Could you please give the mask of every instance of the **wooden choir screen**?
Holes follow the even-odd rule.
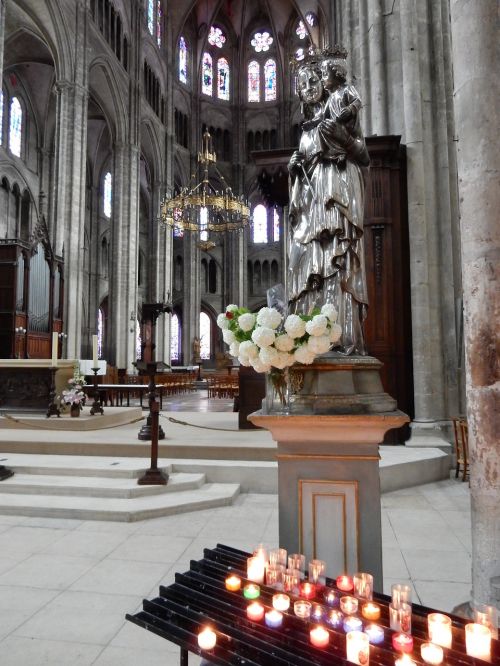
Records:
[[[0,358],[51,358],[51,332],[61,332],[63,327],[62,314],[63,290],[63,265],[61,259],[54,256],[48,243],[39,239],[31,245],[18,239],[6,239],[0,241]]]

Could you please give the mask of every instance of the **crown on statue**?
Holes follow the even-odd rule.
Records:
[[[327,46],[321,50],[322,59],[332,59],[338,61],[344,65],[348,55],[347,49],[341,45],[338,44],[331,47]]]
[[[310,46],[301,59],[293,58],[290,61],[290,65],[295,72],[297,72],[301,69],[307,66],[311,66],[318,65],[323,58],[322,51],[319,47],[314,46]]]

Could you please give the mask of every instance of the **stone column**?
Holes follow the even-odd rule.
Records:
[[[500,89],[497,63],[500,55],[498,36],[498,5],[496,0],[452,0],[450,4],[453,48],[454,94],[458,155],[458,174],[460,205],[466,363],[467,413],[469,427],[470,479],[472,506],[472,569],[473,597],[480,602],[500,604],[498,593],[498,579],[500,572],[500,450],[498,442],[500,427],[500,371],[498,351],[499,312],[500,234],[498,215],[500,200],[498,185],[500,161],[496,142],[500,132],[500,114],[497,107]],[[496,584],[491,581],[497,576]]]
[[[111,235],[112,257],[112,266],[110,284],[109,322],[111,346],[109,351],[115,355],[109,359],[118,368],[126,368],[129,372],[133,370],[132,364],[136,359],[136,322],[131,320],[132,313],[137,313],[137,290],[139,207],[138,197],[139,185],[139,152],[137,144],[115,144],[114,151],[112,227]]]
[[[194,337],[200,337],[200,328],[199,326],[201,303],[200,262],[200,252],[197,244],[200,236],[194,232],[185,232],[184,237],[183,274],[183,292],[182,315],[182,356],[184,365],[191,365],[193,358],[193,347],[192,345]]]
[[[6,8],[6,4],[7,0],[0,0],[0,74],[3,74],[3,62],[4,48],[5,28]]]

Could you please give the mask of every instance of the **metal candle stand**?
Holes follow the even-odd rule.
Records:
[[[90,412],[91,415],[94,415],[98,413],[103,414],[104,412],[100,398],[98,387],[97,378],[97,374],[100,368],[92,368],[94,375],[93,381],[94,391],[94,401],[91,407]]]
[[[150,469],[145,472],[138,480],[138,485],[166,485],[168,481],[168,474],[158,469],[157,465],[158,455],[159,423],[159,405],[158,401],[154,400],[150,404],[151,432],[151,460]]]
[[[60,411],[56,401],[56,395],[55,376],[57,368],[52,366],[50,369],[51,374],[51,378],[50,395],[49,393],[50,400],[46,416],[49,419],[52,415],[56,415],[59,419],[60,415]]]
[[[141,428],[138,434],[138,439],[142,441],[148,441],[153,439],[153,407],[156,402],[157,394],[156,389],[155,376],[157,369],[157,363],[155,362],[147,363],[137,362],[137,367],[143,370],[145,365],[146,371],[149,376],[148,395],[149,413],[145,423]],[[158,439],[165,439],[165,434],[161,426],[158,423]]]

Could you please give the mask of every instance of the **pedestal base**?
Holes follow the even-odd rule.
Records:
[[[358,571],[370,572],[374,577],[375,590],[383,592],[379,460],[378,445],[388,430],[403,425],[409,418],[401,412],[395,411],[389,414],[369,415],[264,415],[258,411],[248,417],[255,425],[268,429],[278,444],[279,508],[279,544],[290,552],[301,552],[309,559],[320,559],[327,562],[327,575],[333,577],[346,572],[352,575]]]
[[[148,469],[137,481],[138,485],[167,485],[168,481],[168,474],[165,473],[158,469]]]

